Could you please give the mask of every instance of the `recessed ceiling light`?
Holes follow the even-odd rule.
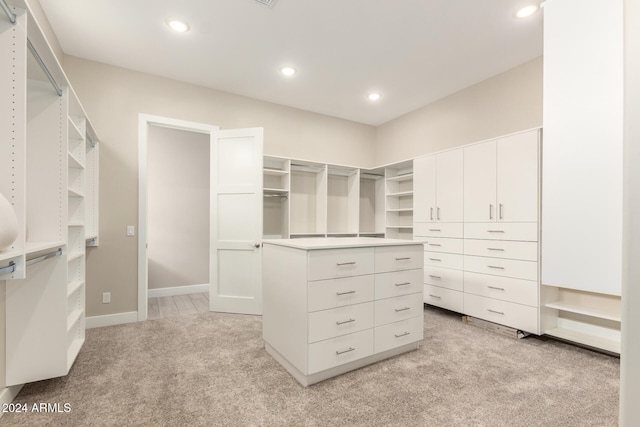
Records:
[[[378,93],[372,93],[368,95],[368,99],[372,101],[376,101],[380,99],[381,95]]]
[[[173,30],[177,32],[187,32],[189,29],[189,25],[184,22],[179,20],[171,19],[167,21],[167,25]]]
[[[296,73],[296,69],[295,69],[291,67],[284,67],[281,69],[281,73],[286,76],[292,76]]]
[[[516,17],[520,18],[524,18],[528,17],[532,15],[538,10],[538,6],[536,5],[530,5],[522,8],[516,13]]]

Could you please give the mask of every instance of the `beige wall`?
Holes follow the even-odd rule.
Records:
[[[126,225],[137,225],[138,143],[137,139],[138,113],[144,113],[216,125],[222,128],[265,127],[264,153],[327,162],[371,166],[375,163],[375,127],[356,123],[251,99],[73,57],[67,56],[64,60],[65,71],[101,139],[100,158],[100,247],[89,250],[87,256],[87,315],[92,316],[137,311],[137,238],[126,237]],[[102,292],[111,292],[111,304],[101,304]]]
[[[148,131],[147,152],[148,211],[147,216],[148,266],[148,285],[149,289],[205,284],[209,283],[209,253],[210,149],[210,138],[208,134],[196,133],[156,126],[150,126]]]
[[[378,164],[390,163],[466,144],[535,127],[542,126],[542,56],[520,66],[503,73],[379,126],[377,130],[376,153],[376,160]]]

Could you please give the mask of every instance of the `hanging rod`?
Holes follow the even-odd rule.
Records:
[[[25,265],[27,266],[35,264],[56,256],[61,256],[62,254],[62,250],[63,249],[59,248],[56,250],[43,255],[26,261]]]
[[[272,198],[282,198],[287,199],[288,197],[288,195],[284,194],[270,194],[267,193],[263,194],[263,197]]]
[[[0,275],[11,274],[15,272],[16,270],[16,265],[14,261],[11,261],[8,266],[2,267],[0,269]]]
[[[61,88],[57,83],[47,67],[35,48],[29,39],[27,39],[27,45],[30,51],[33,55],[39,65],[42,69],[52,85],[59,96],[62,96],[63,93]]]
[[[11,10],[7,4],[5,0],[0,0],[0,6],[6,14],[12,24],[16,24],[16,16]]]

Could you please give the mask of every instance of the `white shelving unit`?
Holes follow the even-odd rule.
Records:
[[[325,236],[327,231],[327,165],[318,163],[291,161],[290,220],[290,237],[302,237]]]
[[[328,236],[345,236],[356,237],[359,231],[360,183],[360,169],[331,166],[328,165],[327,172],[327,232]]]
[[[378,170],[374,171],[360,171],[360,195],[359,218],[359,235],[365,237],[384,237],[385,233],[385,187],[384,170]]]
[[[0,78],[13,83],[0,87],[0,98],[13,101],[0,104],[0,136],[9,143],[0,146],[0,190],[10,201],[18,219],[18,237],[12,247],[0,253],[0,266],[4,271],[0,280],[5,281],[6,319],[6,385],[11,386],[66,375],[84,342],[85,317],[85,248],[88,205],[91,209],[93,232],[97,241],[97,151],[92,153],[89,167],[86,143],[88,133],[94,142],[98,139],[58,62],[29,12],[11,6],[17,18],[15,24],[0,18],[0,55],[8,60],[0,65]],[[30,54],[27,48],[27,36],[34,49]],[[87,191],[89,182],[93,188]]]
[[[412,160],[401,164],[385,168],[385,185],[386,237],[390,238],[405,239],[411,240],[413,235],[413,167]]]
[[[264,200],[263,209],[263,233],[265,238],[289,238],[290,172],[291,160],[273,157],[264,157],[263,164],[263,196]]]

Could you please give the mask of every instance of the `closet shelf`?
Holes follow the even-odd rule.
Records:
[[[67,289],[68,287],[67,293],[67,297],[69,297],[74,294],[74,293],[84,285],[84,281],[78,280],[80,281],[75,281],[68,284]]]
[[[85,168],[83,164],[70,152],[68,154],[69,163],[69,167],[72,168],[79,169],[83,169]]]
[[[403,191],[401,192],[388,193],[387,196],[388,197],[394,197],[407,196],[411,196],[413,195],[413,191]]]
[[[619,354],[620,352],[620,342],[613,340],[600,337],[573,330],[562,328],[553,328],[545,332],[545,334],[554,337],[597,348],[604,349],[604,350]]]
[[[71,117],[68,117],[68,121],[69,137],[70,139],[74,139],[84,141],[84,137],[79,127],[78,126]]]
[[[621,317],[619,313],[608,313],[602,310],[598,310],[596,309],[583,307],[562,302],[553,302],[551,303],[546,303],[544,307],[578,314],[609,320],[619,322],[621,322]]]
[[[277,169],[264,168],[262,172],[266,175],[280,176],[284,176],[289,174],[289,171],[288,171]]]
[[[413,229],[413,226],[401,226],[387,225],[386,228],[395,229]]]
[[[82,257],[85,254],[82,252],[77,252],[79,253],[69,254],[67,261],[68,259],[68,262],[71,262],[77,259]]]
[[[64,247],[65,243],[62,241],[55,241],[51,242],[27,242],[25,246],[25,254],[28,255],[38,252],[56,248]]]
[[[289,192],[290,191],[286,189],[276,188],[263,188],[263,192],[266,194],[288,194]]]
[[[68,227],[84,227],[84,224],[82,223],[74,223],[76,222],[72,223],[70,222],[69,224],[68,222]]]
[[[68,191],[68,197],[84,198],[84,195],[77,191],[73,189],[69,188]]]
[[[413,212],[413,208],[398,208],[396,209],[387,209],[387,212]]]
[[[84,310],[82,309],[78,309],[73,311],[68,315],[67,320],[67,332],[71,331],[73,327],[80,319],[83,315],[84,314]]]
[[[399,182],[401,181],[412,180],[413,178],[413,173],[408,173],[406,174],[398,175],[386,178],[387,181],[395,181]]]
[[[9,250],[0,252],[0,261],[8,260],[11,259],[18,257],[22,255],[22,250],[16,249],[18,250]]]

